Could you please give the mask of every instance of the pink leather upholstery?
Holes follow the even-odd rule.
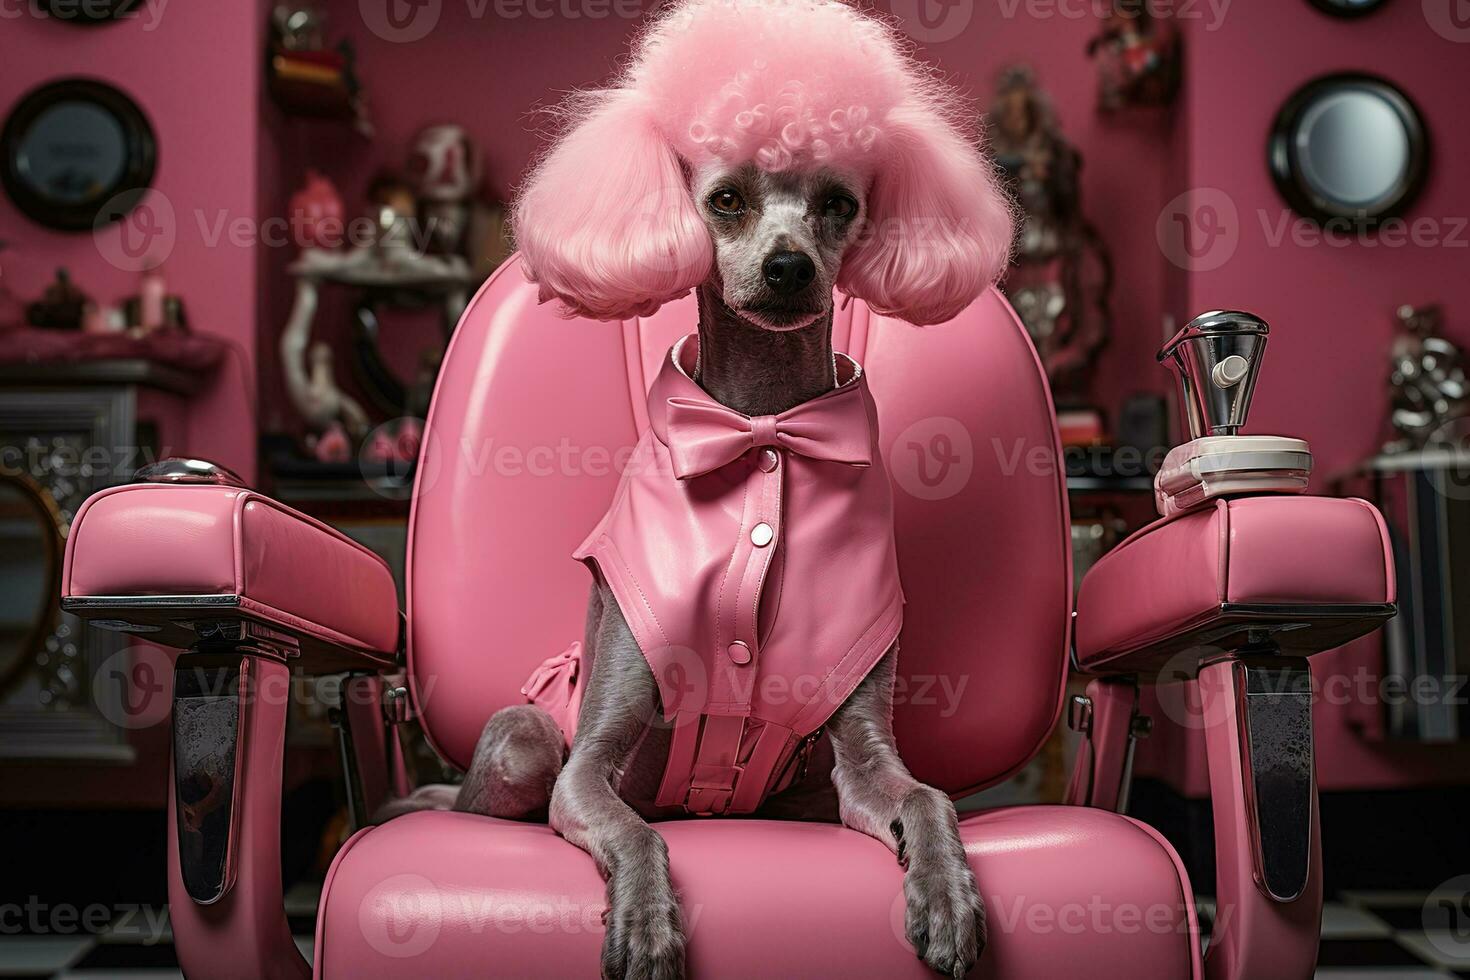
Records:
[[[1060,706],[1070,610],[1069,529],[1054,419],[1044,379],[1027,336],[1002,298],[992,290],[950,323],[920,328],[870,313],[862,302],[845,302],[834,319],[835,344],[865,365],[880,418],[880,446],[894,483],[898,554],[906,599],[895,726],[905,759],[919,778],[955,793],[995,783],[1025,763],[1049,733]],[[647,424],[646,389],[672,342],[696,326],[693,298],[671,303],[650,319],[611,323],[564,319],[540,305],[513,258],[480,290],[456,330],[434,396],[411,523],[408,571],[411,681],[427,733],[445,758],[464,767],[486,719],[499,707],[523,701],[520,689],[537,665],[581,637],[590,575],[569,555],[605,513],[626,456]]]
[[[1160,641],[1219,609],[1223,603],[1296,606],[1388,603],[1394,601],[1391,549],[1380,514],[1363,500],[1301,496],[1262,496],[1218,501],[1212,506],[1154,523],[1131,536],[1094,565],[1085,576],[1078,598],[1076,648],[1080,664],[1093,668],[1123,652]]]
[[[355,836],[339,853],[327,878],[318,924],[315,975],[320,978],[414,976],[597,976],[602,935],[603,885],[590,858],[543,826],[437,811],[412,814]],[[992,811],[962,820],[961,835],[988,907],[989,947],[971,977],[1031,980],[1084,977],[1094,980],[1188,980],[1201,975],[1192,892],[1174,853],[1150,828],[1124,817],[1097,809],[1047,806]],[[681,895],[689,935],[688,974],[703,978],[797,977],[932,978],[905,942],[901,868],[882,844],[848,829],[820,824],[710,819],[657,824],[669,847],[673,880]]]
[[[396,650],[399,628],[396,587],[388,567],[377,555],[330,527],[255,492],[231,487],[134,483],[104,491],[89,498],[75,518],[67,544],[63,574],[63,597],[162,596],[239,596],[238,607],[251,618],[333,646],[381,654]],[[187,609],[174,614],[187,618]]]

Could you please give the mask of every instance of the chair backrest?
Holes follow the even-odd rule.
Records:
[[[838,305],[833,343],[865,365],[880,415],[880,442],[893,479],[901,575],[906,599],[894,724],[901,753],[917,777],[954,794],[996,783],[1026,763],[1046,739],[1061,705],[1071,607],[1070,529],[1054,414],[1043,373],[1027,336],[1004,299],[993,289],[950,323],[920,328],[872,313],[858,300]],[[481,288],[462,318],[442,368],[427,426],[410,526],[408,565],[409,661],[413,693],[432,744],[453,764],[466,766],[485,720],[502,706],[523,702],[519,689],[541,661],[581,636],[590,575],[570,554],[609,506],[621,463],[646,424],[645,391],[670,345],[697,325],[693,298],[667,304],[654,317],[611,324],[561,318],[538,298],[514,257]]]

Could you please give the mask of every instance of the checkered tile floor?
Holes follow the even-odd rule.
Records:
[[[1422,980],[1470,977],[1470,935],[1453,932],[1446,923],[1424,925],[1425,895],[1405,892],[1350,892],[1325,905],[1317,980]],[[119,978],[123,980],[150,980],[181,977],[165,914],[159,909],[130,910],[99,933],[41,934],[12,935],[8,930],[0,935],[0,978]],[[298,886],[287,896],[286,908],[299,948],[311,959],[317,892],[313,886]],[[1203,896],[1200,900],[1202,924],[1207,930],[1215,904]]]

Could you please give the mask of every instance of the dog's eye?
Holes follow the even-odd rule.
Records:
[[[836,194],[829,197],[823,205],[822,214],[824,218],[836,220],[846,220],[852,218],[858,210],[857,202],[847,195]]]
[[[734,215],[739,214],[745,210],[745,203],[739,194],[729,189],[722,189],[711,195],[709,199],[709,203],[712,209],[721,214]]]

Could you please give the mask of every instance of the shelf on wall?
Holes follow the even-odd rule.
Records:
[[[80,385],[138,385],[181,395],[193,395],[209,384],[217,368],[229,352],[229,343],[217,337],[176,328],[163,328],[137,338],[118,333],[96,334],[74,329],[54,329],[25,326],[0,326],[0,385],[12,386],[35,385],[73,386]]]
[[[152,388],[178,395],[192,395],[203,389],[209,380],[208,376],[142,359],[107,359],[81,362],[0,363],[0,386],[90,386],[94,385],[117,386],[134,385]]]

